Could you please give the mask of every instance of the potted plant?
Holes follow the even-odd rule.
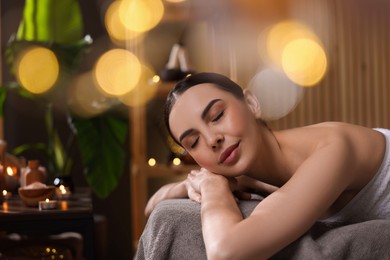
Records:
[[[34,100],[45,107],[45,125],[49,141],[32,144],[24,144],[14,149],[14,154],[21,154],[25,151],[33,149],[43,151],[47,157],[49,171],[59,177],[65,177],[70,175],[72,168],[73,161],[70,155],[71,147],[78,146],[87,182],[96,195],[102,198],[106,197],[117,185],[124,171],[126,156],[126,144],[128,129],[128,119],[117,113],[115,108],[103,114],[87,118],[77,116],[68,111],[66,116],[72,133],[64,139],[60,136],[53,120],[53,98],[63,95],[69,81],[65,80],[56,82],[52,90],[42,94],[34,94],[24,89],[20,81],[8,82],[0,89],[0,113],[3,114],[3,108],[8,91],[15,91],[23,97]],[[23,18],[17,32],[10,40],[6,50],[7,61],[10,65],[11,73],[15,76],[15,68],[19,54],[28,47],[39,46],[51,50],[56,56],[59,62],[62,79],[71,78],[77,70],[79,62],[92,42],[90,37],[82,37],[83,29],[81,12],[77,0],[25,0]]]

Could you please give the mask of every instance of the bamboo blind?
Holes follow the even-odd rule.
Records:
[[[390,128],[389,110],[390,92],[390,2],[386,1],[336,0],[327,1],[321,0],[295,0],[292,10],[293,15],[313,26],[318,35],[322,38],[327,51],[329,65],[327,73],[323,80],[316,86],[305,90],[304,97],[298,106],[289,115],[269,124],[275,129],[282,129],[316,123],[324,121],[340,121],[358,124],[370,127],[379,127]],[[298,8],[304,6],[308,8]]]

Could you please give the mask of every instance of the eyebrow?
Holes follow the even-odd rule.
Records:
[[[222,100],[220,99],[214,99],[210,101],[202,112],[201,117],[204,120],[209,111],[213,106],[216,103]],[[192,128],[185,131],[181,134],[179,138],[179,139],[180,144],[182,140],[187,136],[193,132],[195,130]]]

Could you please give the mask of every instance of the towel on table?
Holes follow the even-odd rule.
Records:
[[[294,259],[305,260],[338,259],[342,260],[349,259],[390,259],[390,220],[373,220],[355,224],[331,226],[321,223],[317,223],[300,238],[273,256],[271,259]],[[133,260],[159,260],[163,259],[178,260],[198,260],[207,259],[201,229],[200,206],[196,203],[188,199],[177,199],[159,202],[149,218],[139,242],[138,248]],[[245,218],[250,214],[259,201],[240,201],[239,206]]]

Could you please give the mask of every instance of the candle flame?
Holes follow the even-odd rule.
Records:
[[[49,202],[49,200],[50,199],[46,198],[45,202]]]
[[[3,196],[6,196],[8,192],[6,191],[8,190],[3,190],[2,192]]]
[[[64,185],[60,185],[59,187],[61,194],[66,194],[67,193],[66,189]]]
[[[15,174],[12,168],[8,166],[6,169],[8,175],[10,176],[14,176]]]

